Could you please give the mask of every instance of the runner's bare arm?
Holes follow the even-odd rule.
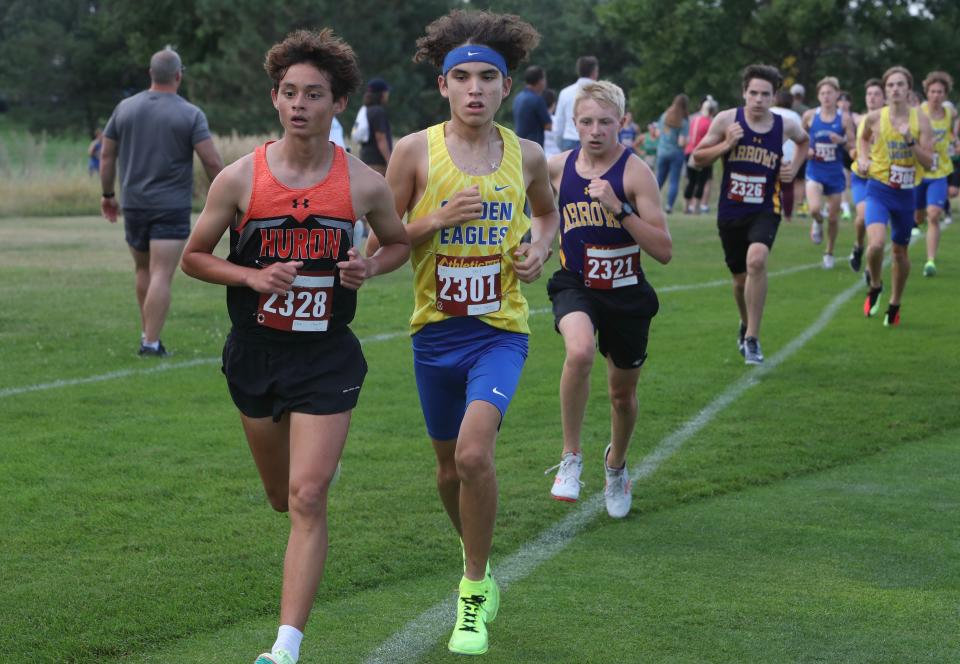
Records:
[[[628,159],[624,177],[624,188],[628,198],[632,200],[635,214],[626,216],[621,222],[623,227],[637,243],[643,251],[662,264],[666,264],[672,259],[672,239],[667,227],[665,215],[661,205],[660,190],[655,177],[649,166],[636,156],[632,156]]]
[[[793,182],[797,174],[807,158],[809,139],[807,132],[793,118],[784,118],[783,123],[783,137],[794,141],[796,145],[796,150],[794,160],[789,164],[781,164],[780,178],[781,182]]]
[[[849,114],[844,114],[843,119],[844,134],[843,141],[844,146],[846,147],[848,151],[853,151],[856,147],[855,143],[856,139],[856,127],[853,120]]]
[[[925,169],[932,169],[934,160],[934,138],[931,124],[928,116],[924,113],[918,113],[920,134],[913,146],[913,150],[916,158]]]
[[[873,135],[874,127],[875,123],[879,117],[879,111],[873,111],[867,114],[863,132],[857,142],[857,157],[859,169],[862,177],[866,178],[869,171],[870,157],[870,146]]]
[[[567,159],[568,153],[562,153],[551,156],[548,160],[548,170],[551,186],[554,192],[554,199],[558,200],[560,184],[564,167]]]
[[[346,261],[337,262],[341,283],[344,287],[356,290],[368,279],[382,273],[393,271],[405,263],[410,253],[409,241],[395,209],[394,197],[384,178],[354,157],[350,157],[350,178],[355,214],[364,216],[378,239],[379,249],[371,256],[364,259],[356,248],[351,248]]]
[[[527,182],[526,194],[531,208],[531,243],[520,243],[514,255],[517,260],[514,265],[518,278],[525,283],[531,283],[541,276],[544,263],[548,260],[552,252],[552,245],[559,229],[560,217],[557,208],[546,158],[540,146],[528,140],[520,139],[525,182]]]
[[[718,158],[733,148],[743,134],[743,128],[735,121],[736,115],[736,109],[729,109],[719,113],[717,117],[711,124],[707,133],[692,154],[694,166],[698,168],[704,168],[709,166]]]
[[[216,246],[249,198],[252,175],[252,159],[248,155],[227,167],[216,177],[210,188],[204,208],[186,245],[181,262],[181,269],[190,276],[207,282],[232,286],[246,286],[262,293],[286,294],[292,284],[298,269],[303,266],[301,261],[278,262],[260,270],[239,266],[212,254]]]
[[[397,215],[401,218],[415,206],[423,192],[426,182],[418,182],[418,177],[425,179],[428,144],[426,130],[402,138],[395,146],[386,174],[386,180],[394,196]],[[482,213],[482,201],[478,187],[470,187],[454,194],[446,205],[412,222],[404,225],[411,247],[427,242],[441,228],[455,226],[480,217]],[[380,245],[377,235],[371,234],[367,241],[366,252],[368,256],[372,255]]]

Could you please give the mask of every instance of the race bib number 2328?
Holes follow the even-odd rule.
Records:
[[[261,294],[257,314],[257,322],[261,325],[282,331],[299,332],[322,332],[327,331],[332,310],[334,278],[333,272],[301,272],[296,277],[290,289],[285,295],[269,294]]]

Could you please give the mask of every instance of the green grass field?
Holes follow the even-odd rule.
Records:
[[[661,300],[639,389],[641,415],[629,457],[632,467],[754,371],[757,383],[713,411],[705,423],[634,486],[634,511],[623,522],[596,516],[539,566],[503,569],[510,576],[485,662],[944,662],[960,660],[957,620],[960,609],[960,485],[955,480],[960,461],[959,239],[945,231],[937,278],[921,277],[922,243],[913,248],[914,267],[897,330],[862,316],[859,280],[845,265],[824,272],[802,221],[782,225],[774,251],[762,342],[768,361],[806,332],[838,297],[847,294],[824,328],[775,365],[760,371],[744,366],[734,344],[737,320],[712,219],[673,215],[674,261],[667,266],[644,264]],[[95,217],[0,219],[0,483],[3,488],[0,554],[0,662],[251,662],[275,637],[282,556],[289,524],[266,501],[217,362],[228,325],[222,289],[179,275],[164,341],[176,356],[161,362],[140,359],[131,263],[121,229]],[[363,662],[409,622],[452,594],[460,575],[460,548],[434,493],[433,458],[420,415],[405,328],[411,301],[409,267],[363,286],[356,324],[370,368],[330,503],[330,559],[303,646],[301,662]],[[556,503],[548,493],[560,447],[558,381],[563,356],[542,281],[525,289],[533,309],[530,359],[499,439],[497,457],[501,499],[493,556],[494,572],[583,505]],[[609,432],[604,370],[597,362],[585,433],[585,497],[603,490],[601,455]],[[444,649],[453,614],[435,626],[440,638],[410,635],[426,663],[455,661]],[[845,255],[853,231],[844,223],[838,250]],[[385,661],[416,661],[403,650]]]

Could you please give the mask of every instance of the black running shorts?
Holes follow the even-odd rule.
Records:
[[[746,257],[750,244],[760,243],[772,248],[777,233],[781,218],[778,214],[770,212],[760,212],[755,214],[734,219],[718,220],[717,224],[724,252],[726,264],[732,274],[741,274],[746,272]]]
[[[609,357],[618,369],[635,369],[641,367],[646,359],[650,321],[658,312],[659,302],[654,289],[642,277],[639,285],[610,290],[596,290],[585,287],[579,274],[560,268],[547,283],[547,291],[553,305],[555,328],[559,332],[559,322],[567,314],[578,311],[586,313],[590,318],[597,335],[599,352],[605,357]]]
[[[222,355],[222,366],[233,401],[242,414],[252,418],[271,417],[278,422],[285,412],[325,415],[349,411],[356,406],[367,368],[359,341],[347,327],[342,329],[318,340],[277,344],[241,338],[233,332],[228,336]]]
[[[123,212],[126,241],[129,246],[138,251],[143,252],[149,251],[150,240],[186,240],[190,233],[190,216],[191,212],[190,208],[167,210],[154,210],[125,208]]]
[[[954,169],[947,177],[947,183],[949,187],[956,187],[960,188],[960,162],[954,162]]]

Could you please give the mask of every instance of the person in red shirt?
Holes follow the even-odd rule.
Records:
[[[687,165],[686,169],[687,183],[684,191],[685,209],[686,214],[696,214],[709,211],[709,185],[712,178],[712,168],[697,169],[692,164],[690,159],[694,150],[707,133],[713,118],[718,109],[718,105],[711,95],[707,95],[703,100],[700,107],[700,113],[691,119],[687,143],[684,148],[684,154],[687,159]]]

